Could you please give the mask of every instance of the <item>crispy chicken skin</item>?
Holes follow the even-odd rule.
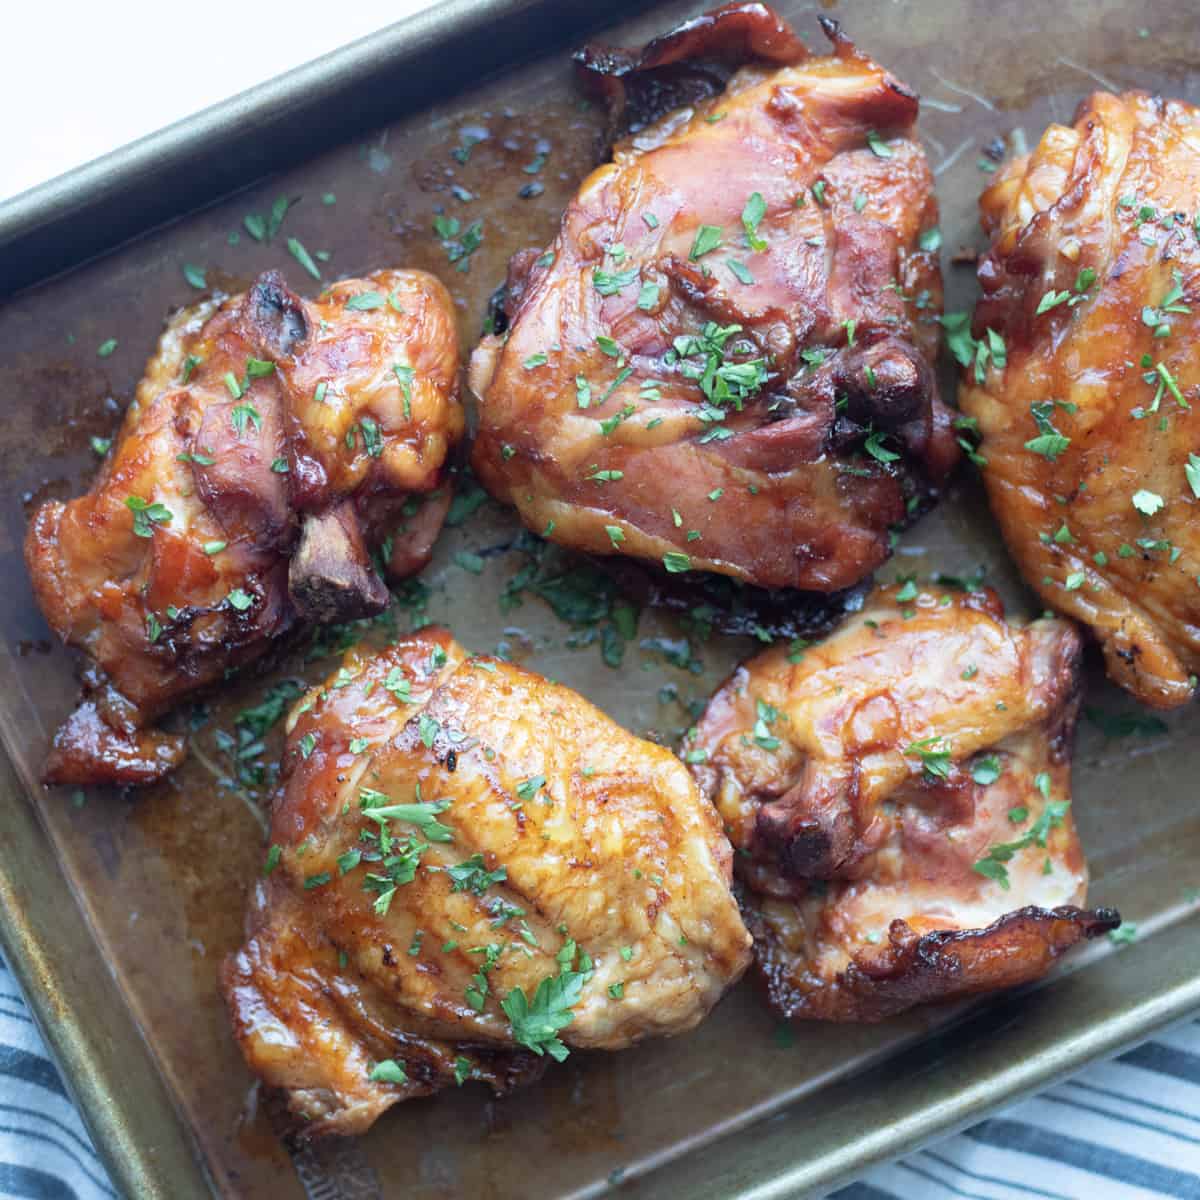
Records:
[[[424,565],[446,509],[448,490],[421,505],[421,498],[443,485],[446,455],[463,433],[463,416],[457,393],[458,348],[451,301],[441,283],[420,271],[381,271],[332,285],[315,303],[294,296],[276,273],[266,273],[245,294],[180,312],[169,322],[91,491],[67,503],[48,501],[33,514],[24,552],[38,602],[53,630],[91,659],[84,700],[57,735],[45,772],[47,782],[147,783],[177,766],[184,753],[183,738],[144,728],[182,696],[259,655],[297,621],[345,619],[383,610],[389,598],[367,551],[392,534],[391,568],[400,575]]]
[[[279,862],[257,890],[244,947],[224,963],[223,985],[238,1040],[252,1069],[285,1096],[311,1133],[363,1131],[391,1104],[444,1087],[458,1076],[486,1080],[498,1091],[541,1074],[544,1052],[564,1058],[567,1047],[613,1049],[693,1028],[749,963],[750,940],[730,890],[731,851],[714,813],[673,754],[624,732],[574,692],[500,660],[471,657],[444,631],[428,627],[374,656],[351,650],[338,674],[293,709],[270,834]],[[378,1076],[385,1060],[402,1067],[404,1082]]]
[[[1045,602],[1085,623],[1101,641],[1110,677],[1147,704],[1167,709],[1190,699],[1200,667],[1200,532],[1195,517],[1200,487],[1193,408],[1200,399],[1200,254],[1193,225],[1200,178],[1200,109],[1132,91],[1120,96],[1097,92],[1081,105],[1073,128],[1051,125],[1032,154],[1008,162],[980,199],[982,222],[993,241],[978,270],[983,294],[975,313],[974,334],[982,340],[990,328],[1006,343],[1006,366],[965,370],[960,405],[979,425],[984,482],[1011,554]]]
[[[1110,910],[1083,911],[1088,874],[1070,811],[1070,748],[1079,700],[1080,638],[1069,623],[1043,618],[1022,629],[1008,624],[994,592],[957,593],[907,587],[877,589],[862,613],[826,641],[806,648],[775,647],[746,662],[714,696],[687,747],[701,790],[715,802],[733,843],[760,976],[773,1007],[785,1017],[875,1021],[922,1002],[946,1000],[1035,980],[1070,946],[1113,927],[1120,921]]]
[[[613,158],[584,181],[547,253],[523,252],[510,263],[506,336],[487,336],[472,356],[470,383],[481,404],[472,464],[484,484],[538,534],[592,553],[633,555],[673,570],[705,569],[758,585],[830,592],[858,583],[888,556],[888,531],[928,497],[956,461],[957,447],[932,374],[942,290],[937,255],[920,248],[919,237],[938,223],[930,171],[915,133],[918,99],[825,22],[835,47],[831,57],[812,57],[770,10],[758,4],[730,6],[654,43],[637,58],[617,51],[583,55],[584,63],[623,98],[642,68],[660,70],[689,56],[729,54],[758,59],[733,75],[723,93],[677,109],[614,147]]]

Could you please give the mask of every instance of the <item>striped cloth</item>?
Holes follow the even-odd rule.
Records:
[[[1179,1026],[1109,1062],[1095,1064],[1076,1077],[932,1147],[866,1174],[861,1180],[836,1192],[831,1200],[1151,1200],[1167,1197],[1200,1200],[1200,1021]],[[0,959],[0,1196],[39,1200],[113,1200],[116,1195],[26,1009],[14,979]]]

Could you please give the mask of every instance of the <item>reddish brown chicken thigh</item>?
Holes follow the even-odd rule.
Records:
[[[89,658],[84,699],[56,736],[44,775],[51,782],[149,782],[179,764],[183,739],[146,727],[182,696],[255,657],[297,622],[361,617],[385,608],[389,595],[370,560],[368,547],[389,546],[392,573],[407,574],[425,562],[450,498],[444,482],[445,457],[462,434],[463,416],[457,393],[458,350],[451,301],[439,281],[419,271],[383,271],[333,285],[315,302],[301,300],[273,273],[264,274],[246,294],[179,312],[168,324],[91,491],[67,503],[52,501],[37,509],[24,548],[37,601],[54,631]]]
[[[1099,92],[1082,103],[1073,126],[1051,125],[1033,152],[1008,162],[980,199],[982,222],[993,243],[978,267],[983,294],[975,313],[976,354],[965,370],[960,403],[982,434],[983,479],[1010,552],[1045,602],[1089,625],[1102,646],[1110,677],[1146,703],[1166,709],[1190,700],[1200,668],[1200,434],[1200,247],[1195,224],[1200,177],[1200,108],[1135,91],[1120,96]],[[1002,362],[987,351],[996,340],[1007,349]]]
[[[1080,638],[1071,624],[1046,618],[1022,628],[1007,623],[993,593],[954,593],[908,585],[876,591],[861,612],[830,638],[807,648],[779,645],[750,660],[715,694],[686,748],[701,789],[716,803],[733,842],[759,973],[772,1005],[785,1017],[872,1022],[922,1002],[952,999],[1035,980],[1068,948],[1119,923],[1112,910],[1085,911],[1088,872],[1071,813],[1070,756],[1079,698]]]
[[[750,941],[730,890],[731,852],[712,807],[700,797],[686,769],[668,750],[631,736],[572,691],[503,661],[469,656],[445,631],[429,627],[374,655],[352,650],[339,672],[300,701],[289,718],[282,784],[272,814],[269,872],[255,895],[245,945],[225,962],[221,980],[246,1060],[267,1085],[280,1089],[307,1132],[361,1132],[398,1101],[473,1079],[499,1092],[539,1075],[548,1056],[562,1060],[570,1047],[613,1050],[694,1027],[747,967]]]
[[[473,466],[493,495],[516,506],[530,530],[593,554],[625,554],[663,564],[670,573],[702,568],[757,585],[832,592],[858,583],[887,557],[889,530],[930,497],[956,460],[957,446],[933,377],[942,281],[931,234],[938,222],[930,172],[915,131],[918,101],[910,91],[825,23],[834,45],[831,57],[813,57],[770,9],[753,4],[729,6],[653,43],[639,56],[613,51],[583,53],[584,68],[622,103],[650,81],[674,88],[691,58],[749,60],[716,96],[688,103],[626,138],[582,185],[549,249],[516,255],[510,267],[506,334],[487,337],[472,356],[470,383],[481,404]]]

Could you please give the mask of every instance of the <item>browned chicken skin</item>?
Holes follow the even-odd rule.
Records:
[[[246,294],[183,311],[170,321],[125,416],[124,424],[90,492],[72,501],[46,503],[34,514],[24,549],[37,600],[54,631],[89,656],[88,696],[60,730],[46,768],[47,781],[144,783],[170,771],[183,757],[183,739],[143,728],[184,695],[260,654],[298,620],[344,619],[381,611],[389,597],[369,558],[368,546],[391,543],[391,566],[406,574],[425,562],[448,502],[447,490],[421,508],[421,498],[443,485],[445,459],[464,429],[457,389],[457,341],[450,299],[439,281],[422,272],[381,271],[332,285],[316,303],[299,299],[274,272],[263,275]]]
[[[1057,619],[1041,619],[1022,629],[1007,625],[995,594],[942,592],[908,585],[874,592],[863,612],[827,640],[806,648],[773,647],[742,666],[714,696],[688,744],[688,758],[704,793],[715,801],[734,845],[760,975],[773,1007],[786,1017],[872,1022],[922,1002],[946,1000],[1035,980],[1066,949],[1119,923],[1111,910],[1083,911],[1088,874],[1070,811],[1070,748],[1078,706],[1080,641],[1072,626]]]
[[[507,335],[487,337],[472,357],[470,381],[482,409],[472,462],[482,481],[538,534],[594,554],[629,554],[678,571],[700,568],[763,586],[832,592],[858,583],[887,557],[889,530],[932,494],[959,453],[932,374],[942,290],[937,256],[919,242],[938,222],[930,172],[915,132],[917,98],[825,23],[835,45],[832,57],[813,58],[769,9],[754,4],[729,6],[655,42],[640,57],[610,50],[581,56],[622,104],[646,71],[676,100],[686,57],[752,58],[716,97],[687,103],[616,146],[612,160],[585,180],[548,252],[517,254],[510,267]]]
[[[748,965],[750,941],[730,891],[731,851],[713,812],[673,754],[624,732],[575,693],[498,659],[472,658],[444,631],[428,628],[373,656],[351,650],[338,673],[299,702],[290,716],[282,784],[272,813],[270,872],[254,899],[245,947],[224,964],[222,986],[249,1066],[285,1096],[310,1133],[363,1131],[392,1103],[468,1079],[484,1080],[498,1091],[540,1075],[544,1053],[561,1060],[569,1047],[619,1049],[649,1036],[683,1032],[696,1024]]]
[[[1098,92],[1081,105],[1073,128],[1051,125],[1032,154],[1008,162],[981,199],[982,221],[993,242],[978,271],[984,294],[975,312],[974,333],[984,342],[989,329],[1004,342],[1006,363],[971,365],[964,374],[961,407],[979,423],[984,482],[1007,544],[1027,579],[1047,603],[1087,624],[1101,641],[1110,677],[1145,702],[1162,708],[1183,704],[1193,693],[1200,662],[1200,527],[1196,520],[1200,481],[1195,405],[1200,402],[1200,255],[1195,226],[1196,195],[1200,187],[1200,109],[1133,91],[1120,96]]]

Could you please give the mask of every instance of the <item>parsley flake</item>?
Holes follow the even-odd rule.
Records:
[[[695,261],[720,247],[722,243],[722,229],[716,226],[706,225],[701,225],[698,229],[691,249],[689,253],[689,260]]]
[[[760,252],[767,249],[768,242],[758,234],[759,227],[766,214],[766,206],[762,194],[756,191],[749,196],[744,206],[741,216],[741,220],[747,245],[752,251]]]
[[[938,736],[932,736],[912,743],[906,748],[905,753],[920,759],[925,777],[933,779],[948,779],[952,759],[948,740]]]
[[[1160,495],[1145,489],[1140,489],[1132,495],[1132,506],[1139,512],[1146,516],[1153,516],[1164,507],[1165,502]]]
[[[369,1079],[374,1082],[382,1082],[394,1084],[404,1084],[408,1078],[404,1067],[391,1058],[375,1064],[369,1075]]]

